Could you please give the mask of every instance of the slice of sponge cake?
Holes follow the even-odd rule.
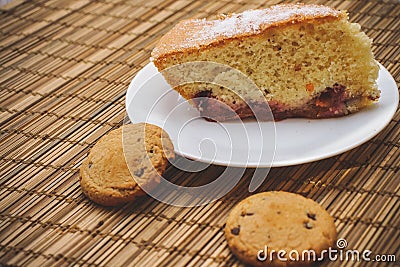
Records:
[[[198,19],[186,20],[179,23],[163,36],[152,52],[152,60],[159,71],[187,62],[200,61],[210,61],[227,65],[244,73],[255,83],[267,101],[276,119],[296,117],[321,118],[343,116],[357,111],[371,104],[379,98],[380,94],[376,84],[379,69],[371,51],[371,40],[360,29],[358,24],[349,22],[347,14],[329,7],[317,5],[289,4],[274,6],[260,10],[249,10],[239,14],[223,15],[215,20]],[[205,83],[180,84],[174,88],[184,97],[192,102],[200,111],[203,116],[210,116],[221,121],[231,119],[215,105],[194,100],[199,96],[216,99],[230,107],[242,118],[254,116],[248,104],[266,100],[256,98],[245,88],[236,88],[235,92],[224,87]]]

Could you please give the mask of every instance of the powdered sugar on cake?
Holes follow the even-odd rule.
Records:
[[[278,5],[267,9],[259,10],[249,10],[239,14],[233,14],[222,19],[218,20],[208,21],[204,19],[195,21],[197,23],[204,25],[203,30],[198,32],[195,36],[188,37],[188,44],[199,43],[214,39],[221,37],[225,37],[229,38],[246,33],[253,34],[260,32],[262,26],[265,26],[288,20],[294,19],[297,17],[318,17],[332,15],[332,13],[337,11],[325,6],[311,5],[306,6],[302,5]]]
[[[204,31],[201,31],[197,37],[198,38],[210,39],[220,37],[231,37],[241,33],[255,33],[260,30],[261,23],[263,22],[262,18],[265,13],[263,10],[249,10],[239,14],[234,14],[221,20],[210,21],[212,22],[204,28]]]
[[[341,16],[341,12],[327,6],[315,5],[291,4],[285,5],[277,5],[269,8],[257,10],[249,10],[242,13],[224,16],[216,20],[196,19],[183,21],[175,27],[176,32],[186,32],[185,36],[180,36],[180,38],[170,36],[170,41],[156,48],[153,52],[155,56],[169,51],[178,50],[203,46],[219,40],[239,36],[256,34],[269,27],[284,24],[290,22],[294,23],[299,20],[320,18],[327,17],[337,17]],[[187,29],[196,29],[191,31]]]

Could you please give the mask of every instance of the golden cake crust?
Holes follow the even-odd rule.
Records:
[[[234,39],[240,39],[249,36],[257,35],[265,32],[272,28],[295,24],[307,21],[326,19],[340,19],[347,16],[345,12],[336,10],[330,7],[318,5],[290,4],[274,5],[269,8],[257,10],[248,10],[239,14],[221,15],[219,19],[214,20],[198,19],[194,19],[184,20],[180,22],[161,38],[151,54],[157,67],[157,62],[168,56],[182,52],[186,52],[190,53],[191,50],[198,50],[222,44],[226,41]]]

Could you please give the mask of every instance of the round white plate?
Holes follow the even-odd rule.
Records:
[[[131,82],[126,95],[126,107],[129,119],[133,122],[146,122],[155,124],[166,130],[173,142],[176,153],[188,158],[203,162],[221,165],[243,167],[271,167],[286,166],[305,163],[323,159],[345,152],[362,144],[378,134],[390,121],[397,109],[399,98],[398,90],[395,81],[387,70],[380,64],[379,76],[377,81],[381,94],[379,102],[360,112],[347,116],[339,118],[311,120],[307,119],[288,119],[276,122],[264,122],[258,123],[254,121],[217,123],[207,121],[199,117],[199,113],[175,91],[173,91],[152,63],[148,63],[136,76]]]

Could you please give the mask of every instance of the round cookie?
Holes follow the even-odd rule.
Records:
[[[316,254],[316,259],[320,259],[322,250],[328,249],[334,246],[337,236],[333,218],[328,213],[328,212],[317,203],[300,195],[292,193],[280,191],[275,191],[256,194],[243,200],[234,207],[227,218],[225,229],[225,236],[229,246],[233,253],[241,260],[246,263],[256,266],[307,266],[313,262],[313,255],[310,256],[311,260],[308,259],[308,250],[313,250]],[[327,252],[322,255],[328,256]],[[284,251],[279,254],[280,249]]]
[[[116,206],[133,200],[137,197],[145,194],[142,188],[146,191],[155,187],[159,182],[159,176],[163,173],[167,166],[168,160],[174,158],[173,145],[166,132],[157,126],[151,124],[140,123],[136,124],[128,124],[110,132],[104,136],[94,145],[86,159],[84,160],[80,169],[80,182],[82,190],[87,197],[96,203],[107,206]]]

